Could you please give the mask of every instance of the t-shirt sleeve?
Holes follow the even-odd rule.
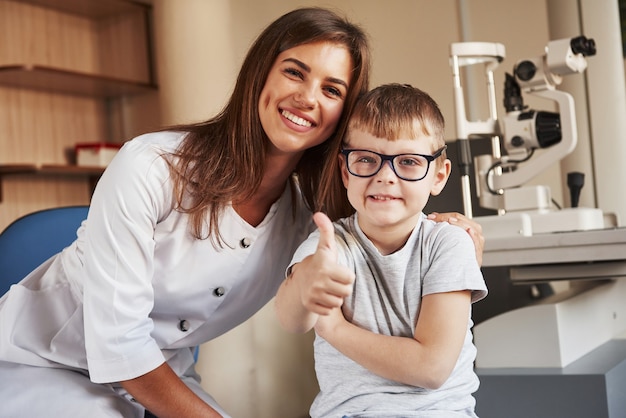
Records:
[[[300,244],[293,256],[291,261],[288,266],[286,270],[285,277],[289,275],[293,266],[301,261],[308,256],[315,253],[319,239],[319,231],[315,228],[309,235],[305,241]]]
[[[474,244],[470,236],[461,228],[444,224],[437,224],[429,235],[425,249],[425,259],[429,261],[429,267],[423,277],[423,296],[430,294],[464,290],[470,290],[472,294],[472,304],[486,297],[487,289],[483,276],[477,261]]]

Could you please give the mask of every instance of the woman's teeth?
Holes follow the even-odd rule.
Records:
[[[312,123],[302,118],[295,115],[288,111],[284,110],[283,109],[282,114],[283,116],[292,122],[298,125],[306,127],[311,127]]]

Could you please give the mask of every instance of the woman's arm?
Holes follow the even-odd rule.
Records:
[[[431,294],[423,297],[418,320],[413,338],[382,335],[360,328],[344,319],[340,309],[334,309],[331,315],[319,317],[315,327],[317,333],[343,354],[379,376],[406,384],[431,389],[437,389],[446,381],[453,369],[460,354],[467,331],[471,299],[471,291],[456,291],[452,292]]]
[[[182,417],[191,418],[195,417],[212,418],[223,417],[189,389],[167,364],[163,363],[162,365],[142,376],[129,380],[121,382],[122,386],[140,403],[152,413],[160,418],[175,418]]]
[[[84,236],[85,241],[83,256],[83,299],[85,343],[89,366],[90,378],[97,383],[125,380],[153,370],[165,360],[158,344],[151,335],[154,325],[151,315],[155,299],[155,287],[152,282],[156,266],[154,257],[157,240],[155,233],[156,223],[171,210],[172,197],[167,164],[150,141],[135,139],[124,144],[99,180],[93,195]],[[158,133],[149,137],[159,137],[166,134]]]
[[[275,307],[278,319],[283,327],[290,332],[303,333],[309,331],[315,324],[319,315],[328,315],[332,309],[341,306],[345,297],[351,294],[354,275],[347,267],[337,264],[337,251],[333,225],[328,217],[321,213],[316,213],[313,218],[319,229],[320,236],[316,252],[293,266],[288,278],[281,285],[276,296]]]

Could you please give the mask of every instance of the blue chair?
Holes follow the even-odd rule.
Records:
[[[12,222],[0,235],[0,295],[6,293],[11,285],[19,281],[43,262],[69,245],[76,239],[76,232],[83,220],[87,218],[88,206],[68,206],[41,210],[25,215]]]
[[[12,222],[0,235],[0,296],[7,292],[12,284],[16,283],[50,257],[71,244],[76,238],[76,232],[83,220],[87,218],[88,206],[70,206],[42,210],[25,215]],[[193,355],[196,362],[199,354],[199,347],[195,347]]]

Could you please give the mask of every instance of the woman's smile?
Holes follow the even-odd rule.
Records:
[[[316,126],[314,122],[303,117],[298,116],[295,114],[287,110],[283,109],[281,113],[283,117],[289,121],[290,122],[298,126],[302,127],[306,127],[308,128]]]

